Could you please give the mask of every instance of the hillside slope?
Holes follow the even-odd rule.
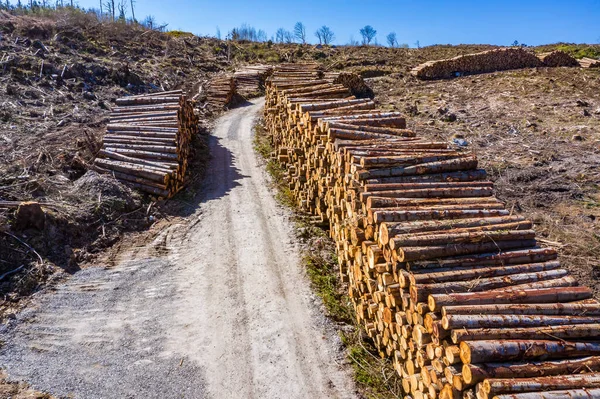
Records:
[[[24,294],[36,289],[40,280],[58,268],[73,272],[94,252],[115,242],[122,231],[144,228],[151,224],[156,212],[150,205],[152,199],[141,196],[109,177],[87,172],[101,141],[109,109],[117,97],[135,93],[183,88],[193,93],[199,83],[224,68],[227,62],[216,56],[210,41],[189,35],[182,36],[149,30],[139,26],[117,23],[101,23],[92,15],[75,10],[62,10],[43,16],[21,16],[0,12],[0,46],[2,64],[0,79],[0,201],[21,201],[34,200],[44,204],[44,215],[28,215],[16,218],[14,208],[0,207],[0,275],[28,264],[37,265],[32,268],[27,267],[0,282],[1,293]],[[204,152],[202,140],[198,139],[196,152]],[[44,258],[43,266],[34,251]],[[10,302],[2,305],[10,308]]]

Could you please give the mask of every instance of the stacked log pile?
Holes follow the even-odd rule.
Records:
[[[236,86],[234,76],[229,74],[224,74],[213,77],[208,83],[203,94],[205,95],[207,104],[214,109],[223,109],[231,103],[236,94]]]
[[[359,75],[355,73],[341,72],[343,73],[339,73],[333,81],[333,83],[338,83],[348,88],[352,95],[358,98],[373,98],[374,96],[373,90],[366,84],[363,78]]]
[[[235,87],[238,93],[245,98],[249,98],[264,93],[264,85],[266,79],[272,71],[274,67],[267,65],[249,65],[234,73]]]
[[[584,68],[600,68],[600,60],[587,57],[585,57],[579,60],[579,62],[580,66]]]
[[[600,328],[600,305],[587,287],[581,287],[560,264],[555,249],[538,246],[531,222],[506,210],[503,203],[494,197],[492,187],[474,154],[451,149],[446,143],[427,140],[408,129],[400,113],[378,111],[371,99],[357,99],[345,88],[319,79],[311,66],[303,69],[296,65],[277,68],[266,84],[265,125],[271,134],[277,160],[287,169],[289,184],[300,208],[312,214],[315,221],[329,226],[329,233],[336,244],[341,276],[347,284],[357,319],[372,339],[381,356],[391,358],[409,398],[497,398],[598,397],[600,388]]]
[[[452,78],[458,76],[492,72],[505,70],[526,68],[542,66],[542,62],[532,53],[521,48],[501,48],[473,54],[463,55],[448,59],[426,62],[412,69],[410,73],[421,79],[443,79]]]
[[[537,56],[542,62],[544,66],[551,67],[575,67],[579,66],[578,61],[573,57],[566,53],[562,51],[552,51],[538,54]]]
[[[192,102],[188,100],[181,90],[172,91],[119,98],[115,101],[117,105],[112,111],[102,147],[95,162],[97,168],[111,173],[119,180],[142,191],[161,197],[169,198],[182,188],[189,155],[191,138],[197,131],[198,119],[193,110]]]

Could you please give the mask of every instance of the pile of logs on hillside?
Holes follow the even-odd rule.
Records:
[[[580,66],[584,68],[600,68],[600,60],[586,57],[585,57],[579,60],[579,62]]]
[[[450,78],[459,76],[498,71],[542,66],[542,62],[533,53],[520,48],[501,48],[473,54],[463,55],[448,59],[426,62],[412,69],[410,73],[421,79],[439,79]]]
[[[223,74],[214,77],[209,81],[202,94],[205,96],[207,105],[214,109],[223,109],[231,103],[236,94],[236,83],[233,75],[229,74]]]
[[[313,215],[315,221],[329,226],[329,233],[336,244],[341,276],[346,281],[358,322],[364,327],[382,357],[390,358],[402,380],[407,398],[496,398],[500,399],[583,398],[600,397],[600,303],[594,300],[590,289],[579,285],[561,265],[555,248],[539,247],[531,221],[512,213],[494,196],[493,187],[473,154],[453,149],[444,142],[431,141],[406,128],[406,121],[399,113],[378,111],[371,99],[357,99],[346,89],[319,79],[312,65],[305,68],[296,65],[277,68],[266,84],[265,123],[274,143],[275,156],[288,172],[289,185],[300,207]]]
[[[579,66],[578,61],[573,57],[566,53],[562,51],[552,51],[538,54],[537,56],[542,62],[544,66],[551,67],[575,67]]]
[[[264,85],[266,79],[272,71],[273,67],[269,65],[248,65],[239,70],[234,73],[235,86],[237,93],[246,98],[262,95],[264,92]]]
[[[197,131],[199,118],[194,114],[192,104],[180,90],[119,98],[111,113],[102,147],[95,162],[97,168],[103,171],[108,171],[118,179],[139,190],[164,198],[170,197],[182,188],[187,166],[191,138]]]
[[[336,77],[333,81],[333,83],[338,83],[344,86],[349,89],[350,93],[357,98],[374,98],[374,94],[372,89],[366,84],[363,78],[359,75],[355,73],[341,72]]]

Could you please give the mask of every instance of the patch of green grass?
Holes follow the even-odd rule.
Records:
[[[254,136],[253,143],[255,151],[257,151],[266,162],[266,170],[272,178],[276,189],[276,199],[282,204],[291,208],[295,208],[295,203],[293,195],[285,179],[285,171],[277,161],[271,156],[274,151],[269,134],[265,129],[262,120],[255,124],[254,129]]]
[[[170,31],[166,32],[167,35],[171,37],[177,38],[184,37],[194,37],[194,34],[189,32],[182,31],[176,30],[172,30],[174,31]]]
[[[352,315],[348,297],[341,291],[336,269],[337,258],[334,252],[325,251],[326,256],[321,255],[318,251],[311,251],[306,253],[303,259],[303,264],[306,266],[307,274],[315,291],[321,298],[329,316],[336,321],[340,322],[351,323],[352,319]]]
[[[581,45],[569,44],[562,44],[557,47],[557,50],[563,51],[571,55],[575,58],[580,59],[585,57],[597,59],[600,59],[600,46]]]
[[[296,226],[302,240],[307,243],[307,248],[304,252],[303,262],[313,290],[322,300],[327,316],[339,324],[354,327],[339,331],[340,337],[347,350],[348,359],[354,371],[354,378],[363,396],[370,399],[378,399],[401,398],[401,380],[389,360],[381,359],[373,346],[365,336],[361,326],[357,324],[346,288],[342,283],[339,274],[338,261],[333,244],[324,230],[312,224],[304,217],[297,213]],[[265,159],[267,172],[271,175],[278,192],[277,199],[292,209],[298,210],[288,185],[284,178],[285,171],[272,156],[274,150],[269,135],[261,121],[254,126],[254,149]]]
[[[600,202],[595,199],[590,197],[587,197],[580,201],[579,201],[582,205],[584,208],[589,209],[600,208]]]
[[[341,333],[342,342],[348,349],[348,356],[354,370],[354,377],[359,386],[363,388],[363,395],[369,399],[402,398],[401,380],[389,362],[380,358],[375,354],[371,345],[365,341],[360,332]]]

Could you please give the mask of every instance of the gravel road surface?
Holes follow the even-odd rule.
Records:
[[[11,379],[27,381],[34,388],[60,397],[81,399],[142,398],[354,398],[355,389],[339,348],[339,340],[320,310],[301,268],[299,250],[294,238],[289,212],[278,205],[268,187],[268,179],[252,147],[252,124],[264,105],[261,99],[229,112],[218,121],[210,140],[212,157],[199,204],[185,222],[169,225],[152,242],[121,255],[116,267],[89,267],[53,289],[39,294],[32,305],[0,332],[0,337],[5,343],[0,352],[0,365],[6,369]]]

